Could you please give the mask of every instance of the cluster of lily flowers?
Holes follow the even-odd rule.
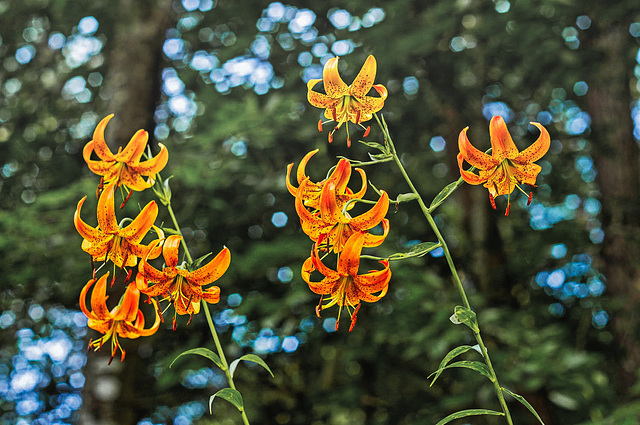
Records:
[[[155,201],[148,202],[135,218],[123,218],[119,223],[116,214],[116,192],[118,188],[124,196],[120,208],[124,207],[134,191],[139,192],[153,187],[159,177],[159,173],[168,163],[168,149],[159,143],[160,151],[155,157],[143,160],[148,140],[148,133],[144,130],[137,131],[126,147],[113,154],[105,140],[104,134],[107,124],[114,115],[109,115],[98,124],[91,140],[83,148],[83,156],[90,170],[101,177],[97,190],[97,227],[92,227],[81,218],[81,209],[87,197],[83,197],[78,203],[74,218],[75,227],[83,239],[81,247],[91,257],[92,277],[81,291],[79,301],[80,308],[87,317],[89,327],[103,334],[100,338],[90,341],[89,347],[98,350],[110,340],[111,344],[110,363],[120,349],[122,362],[125,356],[125,351],[120,344],[118,337],[133,339],[155,334],[163,320],[159,302],[168,301],[175,308],[173,328],[176,329],[176,315],[191,315],[199,313],[201,300],[210,303],[217,303],[220,298],[220,289],[216,286],[202,288],[218,279],[227,269],[230,263],[230,252],[226,247],[207,264],[198,268],[193,264],[181,263],[179,252],[182,236],[175,234],[165,237],[165,232],[155,224],[158,213],[158,207]],[[108,292],[113,289],[118,269],[124,277],[124,293],[117,304],[111,309],[107,306]],[[149,327],[145,327],[145,317],[140,308],[140,294],[148,295],[148,303],[153,306],[154,323]],[[164,265],[160,270],[150,264],[150,260],[158,258],[162,254]],[[108,282],[110,270],[98,276],[110,262],[113,266],[113,275],[109,286]],[[161,198],[162,202],[169,202],[170,192],[165,189]],[[153,233],[156,237],[146,244],[142,241]],[[87,306],[87,295],[91,289],[90,310]],[[99,160],[90,159],[94,153]]]
[[[302,265],[302,277],[313,292],[322,296],[316,310],[319,318],[322,310],[335,305],[339,306],[337,330],[342,309],[346,307],[351,316],[350,332],[355,324],[361,301],[376,302],[386,295],[391,274],[388,260],[381,260],[384,269],[358,275],[362,248],[379,246],[389,233],[389,221],[385,218],[389,205],[389,198],[386,192],[380,191],[380,198],[370,210],[354,217],[347,212],[364,197],[367,187],[367,178],[364,170],[356,168],[362,179],[361,188],[355,193],[347,187],[352,171],[349,159],[341,159],[326,178],[319,182],[312,182],[305,171],[308,161],[318,150],[310,151],[301,161],[296,172],[298,187],[291,185],[292,163],[287,168],[287,188],[295,198],[295,207],[300,219],[302,229],[313,242],[311,255]],[[459,152],[457,159],[462,179],[472,185],[482,184],[488,189],[491,206],[496,209],[495,197],[506,194],[508,198],[505,215],[509,215],[511,193],[517,188],[528,197],[527,206],[532,202],[532,191],[528,194],[519,186],[525,184],[535,187],[536,178],[542,168],[535,163],[547,152],[550,146],[550,138],[546,129],[539,123],[530,123],[540,130],[539,139],[522,152],[517,149],[501,116],[494,116],[490,123],[491,154],[480,151],[469,142],[466,128],[461,131],[458,140]],[[338,69],[338,56],[325,62],[322,79],[311,79],[307,84],[307,98],[311,105],[325,110],[324,116],[328,121],[319,120],[318,127],[320,132],[324,124],[334,122],[335,126],[328,136],[329,144],[333,141],[334,134],[344,123],[347,135],[347,147],[351,146],[349,122],[365,130],[362,137],[367,137],[371,130],[361,123],[372,119],[375,113],[382,109],[388,93],[383,85],[374,83],[377,65],[374,57],[370,55],[350,86],[340,76]],[[332,269],[325,264],[325,258],[331,253],[336,255],[336,268]],[[320,281],[312,281],[311,274],[317,270],[324,278]],[[382,228],[382,234],[369,233],[376,227]],[[465,163],[473,166],[469,171],[464,168]]]

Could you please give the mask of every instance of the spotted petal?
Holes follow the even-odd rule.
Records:
[[[523,151],[513,159],[514,162],[521,164],[535,162],[544,156],[550,148],[550,136],[545,127],[538,123],[533,122],[529,124],[536,126],[540,131],[540,136],[533,144]]]
[[[103,161],[115,161],[115,158],[112,152],[106,143],[104,136],[105,129],[108,123],[114,116],[114,114],[111,114],[101,120],[94,131],[93,138],[93,148],[98,157]]]
[[[458,142],[460,152],[459,156],[461,155],[463,159],[471,165],[481,170],[487,170],[495,167],[500,163],[496,159],[475,148],[469,141],[467,135],[467,131],[469,127],[463,129],[459,135]]]
[[[325,92],[329,98],[335,98],[342,97],[349,94],[349,88],[341,78],[338,71],[338,65],[339,57],[334,57],[327,61],[323,69],[323,81]]]
[[[349,92],[353,95],[359,97],[363,97],[367,95],[373,84],[377,70],[377,64],[373,55],[369,55],[367,59],[356,77],[352,83]]]
[[[226,271],[230,265],[231,255],[228,248],[224,247],[209,263],[188,274],[188,278],[189,282],[194,282],[201,286],[208,284],[220,278]]]
[[[358,232],[351,235],[345,244],[338,260],[337,271],[340,275],[346,276],[347,275],[356,276],[358,272],[361,252],[364,241],[364,233]]]
[[[154,223],[158,213],[158,208],[155,201],[150,201],[142,210],[134,220],[125,227],[119,231],[119,235],[127,239],[132,243],[140,243],[149,230],[150,230]]]
[[[490,137],[492,149],[492,156],[495,162],[501,162],[505,159],[513,159],[518,156],[519,151],[515,145],[505,123],[504,119],[500,116],[493,116],[490,122]]]

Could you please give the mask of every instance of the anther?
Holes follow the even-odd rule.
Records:
[[[355,309],[351,317],[351,322],[349,330],[350,333],[354,328],[356,323],[357,318],[357,314],[361,305],[362,304],[358,304]]]
[[[368,126],[367,127],[363,135],[363,138],[365,138],[369,135],[371,128],[372,127]]]
[[[319,120],[318,123],[318,131],[320,132],[324,131],[322,129],[322,120]]]
[[[508,203],[505,213],[505,216],[508,216],[510,211],[510,207],[511,205],[512,204]]]
[[[534,193],[530,192],[528,197],[527,204],[525,205],[530,206],[531,202],[532,202],[533,194]]]
[[[124,208],[124,207],[126,203],[130,198],[132,195],[133,191],[131,190],[120,206],[120,209]]]
[[[494,196],[490,193],[489,196],[491,205],[494,210],[497,209]]]

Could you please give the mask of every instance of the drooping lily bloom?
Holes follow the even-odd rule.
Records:
[[[336,325],[338,329],[340,316],[343,307],[346,307],[351,316],[350,332],[354,327],[361,301],[370,302],[376,302],[386,295],[391,274],[388,261],[384,260],[379,262],[385,267],[381,270],[375,270],[365,274],[358,274],[361,252],[365,238],[365,234],[357,232],[353,234],[346,242],[343,249],[338,258],[336,270],[332,270],[323,263],[319,256],[317,244],[313,247],[311,257],[306,260],[302,268],[302,277],[313,292],[322,296],[316,311],[319,317],[320,311],[337,304],[340,308]],[[311,281],[311,273],[316,270],[325,276],[320,282]],[[328,303],[322,304],[326,295]]]
[[[153,226],[158,213],[157,204],[153,201],[149,202],[142,210],[137,217],[124,227],[120,226],[116,220],[114,202],[114,195],[116,183],[112,182],[105,187],[98,200],[97,213],[98,226],[94,228],[83,221],[80,216],[81,208],[86,199],[86,195],[79,201],[74,216],[74,223],[77,230],[84,239],[81,248],[92,256],[93,261],[106,261],[111,260],[119,268],[135,266],[138,258],[142,258],[148,253],[151,258],[156,258],[161,252],[159,248],[148,252],[150,247],[141,243],[146,234]],[[159,228],[155,227],[157,233],[160,238],[164,237],[163,233]]]
[[[457,157],[462,178],[468,183],[474,185],[483,184],[489,191],[490,201],[495,210],[495,197],[502,195],[510,195],[516,187],[526,195],[520,184],[535,186],[536,178],[541,170],[540,166],[533,163],[545,155],[550,146],[550,137],[548,132],[541,124],[532,122],[540,131],[540,136],[535,142],[520,153],[513,141],[503,118],[495,115],[490,121],[490,136],[492,151],[490,156],[472,146],[468,139],[467,134],[468,127],[461,131],[458,142],[460,152]],[[478,169],[478,174],[463,169],[463,165],[465,161]],[[509,200],[505,216],[509,213],[510,203]],[[529,204],[533,193],[529,193]]]
[[[200,310],[200,301],[204,299],[208,303],[217,303],[220,298],[220,288],[214,285],[206,289],[202,287],[215,281],[225,273],[230,263],[230,251],[225,247],[207,264],[193,271],[188,270],[184,265],[178,265],[178,251],[182,237],[178,235],[170,235],[164,242],[162,249],[165,265],[160,271],[148,263],[148,257],[143,258],[139,265],[139,272],[136,278],[136,282],[140,291],[150,297],[162,296],[164,300],[171,300],[174,306],[175,312],[180,315],[191,314],[197,314]],[[154,248],[160,242],[155,240],[150,247]],[[175,314],[174,316],[174,329],[175,327]]]
[[[359,199],[363,197],[367,189],[367,180],[365,171],[359,168],[354,169],[360,174],[362,181],[360,189],[355,193],[347,187],[352,171],[351,165],[348,160],[343,158],[338,163],[330,175],[325,179],[317,183],[309,182],[300,194],[300,189],[292,185],[290,181],[291,171],[294,164],[292,163],[287,166],[287,171],[286,184],[289,191],[294,197],[300,196],[305,205],[315,210],[319,210],[320,206],[320,195],[324,186],[330,181],[334,182],[336,201],[341,209],[349,200],[356,198]],[[301,161],[297,169],[297,181],[299,185],[306,179],[306,166],[309,160],[319,150],[317,149],[306,154]]]
[[[160,151],[156,156],[145,161],[140,161],[148,141],[148,133],[144,130],[137,131],[124,149],[120,148],[116,154],[112,153],[105,140],[104,135],[105,129],[108,123],[114,115],[110,114],[99,122],[93,134],[93,139],[86,144],[83,150],[83,156],[90,170],[103,177],[104,183],[116,182],[116,187],[124,186],[127,190],[141,191],[152,186],[155,180],[154,176],[166,166],[168,159],[168,152],[165,146],[159,143]],[[94,151],[98,157],[99,161],[91,160],[91,156]]]
[[[295,207],[300,219],[303,231],[317,244],[326,243],[336,254],[342,251],[347,240],[355,233],[362,232],[364,236],[363,246],[372,247],[380,245],[386,237],[389,231],[389,221],[384,218],[388,212],[389,202],[387,193],[383,191],[380,198],[372,208],[358,216],[352,217],[338,205],[334,182],[330,181],[324,185],[320,198],[320,208],[318,212],[311,212],[305,207],[301,196],[296,197]],[[367,231],[382,223],[383,235],[374,235]],[[307,185],[311,184],[307,178],[300,185],[299,195],[305,192]]]
[[[94,278],[88,281],[80,293],[79,304],[82,311],[88,318],[88,327],[104,334],[100,339],[90,341],[89,347],[98,350],[109,340],[111,340],[111,355],[109,363],[114,359],[118,348],[121,352],[121,362],[125,357],[125,350],[121,347],[118,337],[133,339],[154,334],[159,328],[161,320],[157,307],[154,301],[155,322],[150,328],[145,329],[145,319],[139,308],[140,293],[134,283],[129,284],[118,306],[109,311],[106,302],[108,295],[106,295],[107,283],[109,272],[98,279]],[[87,308],[86,299],[89,290],[95,283],[91,297],[91,311]]]
[[[363,127],[360,123],[370,120],[375,112],[379,111],[383,106],[388,94],[387,89],[381,84],[374,85],[377,65],[374,57],[370,54],[360,71],[349,87],[341,78],[338,71],[338,57],[330,59],[325,63],[322,79],[312,79],[308,81],[308,100],[312,106],[326,109],[324,114],[327,119],[336,122],[336,126],[329,135],[329,143],[333,138],[333,134],[342,124],[350,121]],[[351,144],[347,125],[347,146]],[[318,91],[319,83],[322,83],[323,92]],[[372,88],[378,96],[369,95]],[[323,123],[319,122],[320,131]]]

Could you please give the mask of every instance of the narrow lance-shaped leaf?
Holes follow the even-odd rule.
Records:
[[[257,364],[261,366],[265,369],[270,373],[273,378],[274,374],[264,360],[258,356],[254,354],[247,354],[235,360],[230,364],[229,369],[231,376],[233,377],[238,364],[241,360],[252,362]]]
[[[538,414],[533,407],[527,401],[524,397],[518,394],[514,393],[503,387],[501,387],[501,390],[515,399],[525,406],[537,419],[542,425],[546,425],[544,423]]]
[[[193,354],[202,356],[209,359],[218,366],[222,371],[226,370],[220,358],[217,354],[206,348],[196,348],[194,349],[188,350],[178,355],[169,366],[171,368],[176,361],[181,357],[185,355]]]
[[[462,360],[448,365],[444,367],[433,373],[437,375],[431,385],[432,385],[436,378],[441,374],[443,370],[451,368],[465,368],[473,370],[485,376],[493,382],[495,380],[494,376],[488,367],[483,363],[476,361],[466,361]]]
[[[444,425],[454,420],[470,416],[489,415],[500,416],[504,416],[504,413],[486,409],[467,409],[469,410],[460,411],[447,416],[435,425]]]
[[[461,306],[456,306],[454,309],[454,314],[449,319],[455,324],[463,324],[469,327],[475,334],[479,334],[479,327],[477,322],[476,313],[469,309],[465,307]]]
[[[421,257],[441,246],[439,243],[431,242],[425,242],[414,246],[406,253],[395,253],[389,256],[389,260],[398,260],[406,258]]]
[[[241,394],[237,390],[229,388],[223,388],[211,396],[209,402],[210,409],[210,413],[212,413],[212,404],[215,398],[218,397],[223,399],[235,406],[238,410],[242,412],[244,408],[243,404],[243,400]]]
[[[429,211],[431,212],[444,202],[463,182],[462,178],[449,184],[439,192],[433,200],[429,207]]]
[[[432,386],[445,368],[446,365],[454,358],[466,352],[475,349],[471,346],[464,345],[456,347],[447,353],[439,365],[438,370],[430,375],[428,376],[430,377],[435,374],[433,380],[429,386]]]

